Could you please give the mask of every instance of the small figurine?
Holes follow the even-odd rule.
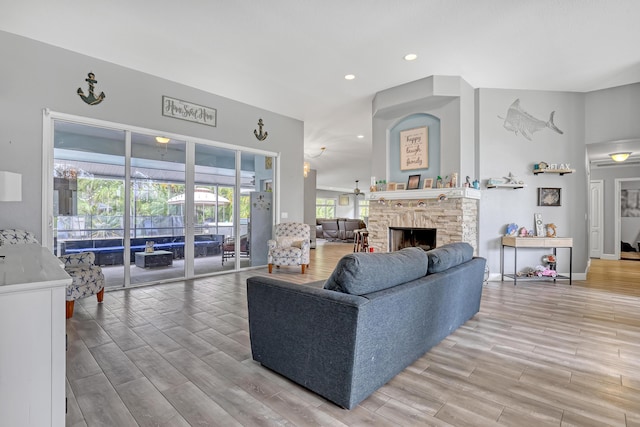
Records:
[[[512,223],[507,225],[506,234],[508,236],[515,236],[517,233],[518,229],[518,225],[514,223]]]
[[[466,176],[465,183],[465,187],[471,187],[470,178],[470,176]]]
[[[527,237],[528,232],[526,228],[527,227],[521,227],[519,233],[521,238],[522,237]]]
[[[546,237],[552,237],[550,238],[556,237],[556,228],[555,224],[551,223],[546,225],[547,228]]]
[[[534,274],[538,277],[555,277],[557,276],[557,272],[555,271],[540,265],[539,265],[535,267],[535,272]]]
[[[515,184],[515,185],[519,184],[519,183],[516,176],[514,176],[510,171],[508,177],[504,177],[507,181],[506,180],[506,184]]]

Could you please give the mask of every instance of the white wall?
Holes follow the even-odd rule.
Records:
[[[590,92],[585,95],[585,135],[587,144],[629,139],[640,138],[640,87],[640,83],[627,85]]]
[[[0,56],[2,63],[0,70],[0,115],[3,119],[0,128],[0,170],[23,173],[23,202],[0,202],[0,228],[18,227],[40,234],[42,219],[42,110],[47,108],[53,111],[142,127],[246,147],[281,153],[280,176],[280,210],[288,213],[288,221],[303,221],[303,122],[271,112],[143,73],[4,32],[0,32]],[[217,109],[217,128],[161,116],[161,98],[165,95]],[[95,73],[97,81],[96,90],[105,92],[106,98],[100,105],[90,106],[81,101],[76,91],[80,86],[87,93],[86,77],[88,72]],[[261,117],[269,134],[267,141],[260,142],[252,135]]]
[[[497,273],[500,269],[500,238],[504,235],[507,224],[514,223],[534,230],[534,213],[542,213],[544,224],[553,223],[557,226],[558,236],[574,238],[573,263],[573,272],[582,272],[586,271],[587,255],[587,182],[585,166],[584,125],[584,95],[575,93],[488,89],[479,89],[477,93],[478,99],[478,138],[480,175],[483,192],[480,204],[480,254],[487,258],[491,273]],[[555,111],[555,125],[565,133],[559,134],[546,128],[532,134],[531,141],[504,128],[503,124],[509,107],[516,99],[520,99],[521,108],[537,119],[548,121],[551,112]],[[533,165],[542,161],[549,163],[569,163],[576,173],[561,176],[554,174],[532,175]],[[537,206],[538,187],[561,187],[561,207],[547,207]],[[506,188],[486,189],[486,179],[506,177],[511,172],[526,184],[524,189],[510,189]],[[527,251],[518,253],[518,270],[540,264],[541,255],[550,251]],[[568,255],[558,250],[559,272],[569,272]],[[513,259],[510,252],[505,270],[513,271]]]
[[[349,200],[349,204],[346,206],[339,206],[339,197],[348,193],[325,190],[316,190],[316,198],[331,198],[336,200],[336,218],[355,218],[354,194],[348,194]],[[358,196],[362,199],[364,197]]]
[[[585,95],[585,141],[589,144],[640,138],[640,83],[627,85],[590,92]],[[602,179],[604,183],[604,249],[602,253],[612,255],[620,244],[615,238],[616,220],[614,210],[614,204],[619,202],[615,195],[615,178],[640,178],[640,166],[628,166],[624,165],[613,167],[591,167],[590,175],[591,179]],[[625,241],[626,231],[623,235],[621,230],[621,239]]]

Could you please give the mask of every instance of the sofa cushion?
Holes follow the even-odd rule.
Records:
[[[428,261],[428,274],[441,272],[450,268],[468,261],[473,258],[473,248],[469,243],[463,242],[457,242],[442,246],[442,247],[427,251]]]
[[[355,295],[362,295],[396,286],[403,283],[422,277],[426,275],[428,262],[426,252],[419,248],[412,247],[389,253],[369,253],[359,252],[343,256],[325,284],[323,288]]]

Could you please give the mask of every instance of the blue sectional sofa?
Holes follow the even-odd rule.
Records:
[[[68,240],[60,243],[60,255],[72,254],[90,251],[95,254],[95,265],[118,265],[123,264],[123,260],[124,246],[122,238],[111,238],[109,239],[79,240]],[[137,238],[131,239],[130,246],[130,259],[132,264],[135,259],[135,252],[140,252],[145,250],[147,241],[154,241],[154,250],[164,250],[172,252],[174,258],[184,258],[184,236],[166,237],[159,237]],[[221,248],[225,235],[206,234],[206,235],[194,235],[195,256],[208,256],[221,254]]]
[[[247,291],[250,337],[253,359],[270,369],[315,392],[342,407],[351,409],[454,331],[479,311],[486,259],[473,256],[473,249],[468,243],[453,243],[427,252],[417,248],[407,248],[391,253],[354,253],[343,257],[328,280],[305,286],[267,277],[252,277],[247,280]]]

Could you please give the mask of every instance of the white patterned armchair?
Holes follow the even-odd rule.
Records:
[[[102,270],[99,266],[94,265],[95,256],[93,252],[83,252],[85,253],[72,254],[60,256],[59,259],[63,262],[65,270],[72,278],[72,284],[67,287],[66,292],[66,319],[72,317],[73,313],[75,300],[92,295],[96,295],[99,303],[103,301],[104,291],[104,277]],[[39,243],[33,234],[27,231],[18,229],[0,229],[0,245],[5,245]]]
[[[103,302],[105,281],[101,267],[94,265],[95,255],[93,252],[82,252],[82,253],[63,255],[58,258],[64,263],[65,270],[72,278],[72,284],[66,288],[66,319],[72,318],[75,300],[96,294],[99,303]]]
[[[27,231],[19,229],[0,229],[0,246],[5,245],[20,244],[39,243],[33,234]]]
[[[310,240],[310,225],[301,223],[290,222],[277,224],[275,228],[275,239],[268,240],[268,270],[271,274],[273,265],[282,266],[300,265],[302,274],[305,274],[305,268],[309,266]]]

